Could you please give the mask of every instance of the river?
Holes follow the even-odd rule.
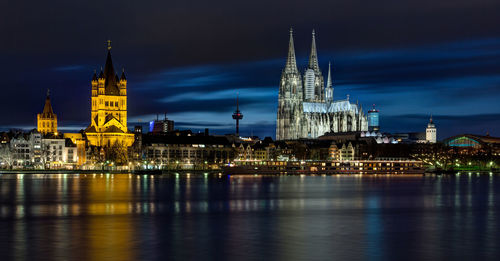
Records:
[[[277,260],[497,260],[500,256],[500,176],[465,174],[450,176],[392,176],[384,175],[362,176],[250,176],[212,177],[196,176],[186,177],[121,174],[2,174],[0,178],[0,260]]]

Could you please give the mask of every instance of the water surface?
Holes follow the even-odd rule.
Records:
[[[200,177],[151,176],[90,174],[74,175],[0,174],[0,260],[15,260],[167,260],[369,260],[499,260],[500,254],[500,177],[485,175],[460,175],[448,177],[396,176],[290,176],[268,177],[261,176],[212,178]]]

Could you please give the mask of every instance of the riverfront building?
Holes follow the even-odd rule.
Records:
[[[377,132],[380,130],[379,121],[379,112],[375,107],[375,105],[374,104],[372,109],[368,111],[368,130],[371,132]]]
[[[436,127],[432,119],[432,115],[426,129],[426,141],[429,143],[436,143],[437,138],[436,133]]]
[[[37,114],[37,128],[38,132],[42,133],[42,134],[57,133],[57,116],[53,111],[50,98],[50,93],[48,90],[43,111],[42,113]]]
[[[477,154],[484,153],[496,156],[500,156],[500,138],[487,135],[486,136],[469,134],[463,134],[450,137],[442,141],[448,147],[458,150],[462,154]]]
[[[109,147],[118,142],[121,145],[128,147],[132,145],[134,141],[134,134],[129,131],[127,127],[127,81],[124,70],[119,78],[115,71],[111,56],[111,47],[108,40],[108,51],[106,61],[103,72],[102,69],[98,77],[95,72],[91,82],[91,122],[85,131],[85,133],[90,145],[102,147]]]
[[[294,140],[302,138],[316,138],[329,132],[337,132],[368,131],[368,126],[367,117],[363,112],[361,107],[356,103],[351,103],[348,96],[343,100],[334,100],[333,95],[334,91],[331,73],[331,66],[329,65],[327,80],[325,83],[318,61],[315,38],[315,32],[312,33],[312,43],[308,66],[305,69],[304,73],[299,72],[296,60],[292,30],[290,30],[290,35],[288,55],[285,67],[282,72],[279,90],[277,117],[276,140]]]

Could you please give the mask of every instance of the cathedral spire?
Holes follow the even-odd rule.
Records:
[[[315,37],[315,32],[313,28],[312,35],[312,40],[311,51],[309,59],[309,63],[308,68],[312,69],[316,72],[319,71],[319,66],[318,61],[316,44]]]
[[[293,30],[294,29],[290,28],[290,34],[289,47],[286,65],[285,67],[285,71],[288,72],[298,72],[295,53],[294,47],[293,34]]]
[[[327,86],[325,87],[330,88],[332,87],[331,71],[331,63],[329,62],[327,81]]]

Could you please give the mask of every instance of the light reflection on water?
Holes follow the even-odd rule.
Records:
[[[242,259],[316,260],[333,259],[414,260],[437,259],[492,259],[500,255],[499,202],[500,177],[485,175],[464,175],[436,177],[403,176],[289,176],[269,177],[261,176],[212,178],[205,176],[175,176],[88,174],[73,175],[59,174],[29,174],[9,175],[0,175],[0,256],[2,260],[15,259],[83,259],[98,260],[113,259],[126,260],[175,258],[180,259]]]

